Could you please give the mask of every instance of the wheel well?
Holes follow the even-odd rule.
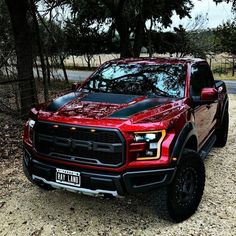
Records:
[[[191,136],[188,140],[185,146],[183,147],[189,149],[196,151],[197,151],[197,138],[195,136]]]

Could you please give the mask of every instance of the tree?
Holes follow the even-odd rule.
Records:
[[[97,26],[92,25],[89,21],[80,21],[80,19],[76,18],[75,18],[70,21],[68,21],[64,29],[66,37],[65,41],[67,42],[67,50],[70,55],[76,55],[74,56],[83,55],[88,65],[89,70],[91,67],[91,61],[95,53],[96,54],[108,52],[109,48],[109,43],[107,42],[109,39],[109,33],[101,32],[100,31],[99,27]]]
[[[65,4],[71,9],[71,16],[75,16],[83,23],[100,26],[98,28],[105,28],[105,31],[113,30],[112,34],[115,35],[118,31],[120,42],[120,53],[121,57],[128,57],[133,56],[137,57],[140,55],[141,49],[144,43],[146,27],[146,22],[151,20],[153,27],[160,23],[164,28],[171,24],[171,18],[174,12],[181,17],[189,16],[190,9],[193,7],[192,0],[176,0],[178,1],[154,0],[145,1],[143,0],[63,0],[44,0],[48,8],[48,9]]]
[[[207,54],[213,52],[215,48],[215,37],[212,30],[202,28],[201,25],[194,23],[187,29],[180,25],[179,27],[175,27],[173,32],[161,32],[151,31],[151,35],[154,47],[156,52],[165,54],[167,53],[174,54],[178,57],[191,56],[205,58]]]
[[[29,110],[37,101],[37,97],[35,91],[35,83],[33,75],[32,44],[31,22],[29,20],[30,6],[28,0],[20,0],[16,1],[12,0],[5,0],[9,13],[11,21],[12,29],[15,41],[15,47],[17,58],[17,66],[19,86],[21,99],[21,115],[26,116]]]
[[[177,47],[182,56],[191,55],[195,57],[199,57],[204,58],[206,57],[207,53],[210,53],[214,51],[215,43],[214,36],[212,30],[208,29],[206,29],[206,27],[208,20],[208,16],[206,15],[197,15],[195,18],[191,19],[185,28],[181,27],[174,29],[177,34],[177,41],[182,45],[177,45]]]
[[[159,23],[165,26],[171,25],[171,18],[174,12],[175,11],[181,18],[189,14],[189,12],[193,5],[191,0],[179,0],[175,1],[157,0],[143,1],[145,0],[103,0],[99,1],[93,0],[74,0],[67,3],[74,2],[71,6],[73,12],[81,16],[80,18],[92,21],[96,24],[106,23],[108,21],[111,27],[115,26],[120,38],[120,47],[121,57],[139,56],[143,45],[145,33],[146,23],[149,19],[155,24]]]
[[[223,25],[218,26],[214,32],[217,39],[217,47],[218,51],[223,52],[227,52],[236,55],[236,23],[233,21],[226,21],[228,22],[221,24]]]

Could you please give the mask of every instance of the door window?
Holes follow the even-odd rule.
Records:
[[[201,93],[202,88],[210,88],[214,87],[214,81],[212,73],[208,65],[206,64],[195,64],[197,65],[193,65],[191,71],[190,90],[190,95],[194,98],[199,98]]]

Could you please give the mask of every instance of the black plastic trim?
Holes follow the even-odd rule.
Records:
[[[223,108],[221,113],[220,124],[222,124],[224,117],[225,112],[228,112],[229,102],[228,96],[227,96],[224,102]]]
[[[169,168],[167,169],[149,170],[128,172],[123,175],[125,185],[128,192],[131,193],[146,191],[170,184],[172,181],[174,174],[176,170],[175,168]]]
[[[178,160],[177,164],[178,163],[179,163],[183,150],[188,140],[193,136],[197,139],[197,136],[194,125],[192,122],[187,122],[181,131],[175,143],[171,156],[171,158],[176,157]]]
[[[122,143],[115,143],[111,144],[111,143],[89,141],[79,140],[75,140],[74,145],[82,147],[87,147],[88,149],[89,150],[105,152],[110,153],[117,153],[121,152],[122,156],[121,162],[117,164],[108,164],[97,162],[96,159],[91,159],[87,158],[88,161],[86,163],[86,158],[81,157],[77,156],[71,156],[62,154],[54,155],[58,153],[53,153],[50,155],[48,155],[38,152],[41,155],[62,160],[64,160],[63,159],[62,155],[66,157],[66,161],[99,166],[116,168],[122,166],[125,162],[125,156],[126,144],[125,139],[121,133],[118,129],[110,128],[104,128],[88,126],[84,126],[65,124],[53,122],[39,121],[37,121],[36,126],[38,122],[41,123],[52,125],[60,125],[68,127],[76,127],[80,129],[87,130],[94,129],[94,130],[111,132],[115,132],[118,136],[121,142]],[[55,141],[55,138],[56,138],[59,143],[61,141],[62,145],[71,145],[72,139],[63,138],[59,137],[55,137],[52,139],[52,136],[39,134],[39,138],[49,141]]]
[[[50,164],[35,160],[29,152],[26,153],[31,156],[29,159],[30,163],[27,167],[30,175],[36,175],[45,179],[48,181],[55,181],[55,174],[56,168],[60,168],[69,170],[80,171],[82,180],[81,187],[89,189],[94,190],[97,186],[99,189],[117,191],[120,196],[124,195],[128,193],[140,192],[157,188],[166,185],[170,184],[172,180],[176,170],[176,168],[141,170],[132,170],[122,173],[111,173],[101,172],[94,170],[88,170],[77,168],[65,166]],[[145,180],[145,184],[144,182],[139,180]]]

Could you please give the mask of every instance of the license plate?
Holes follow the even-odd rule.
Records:
[[[56,172],[56,181],[57,183],[61,183],[63,184],[75,186],[79,187],[81,183],[81,179],[80,172],[70,171],[71,170],[58,169],[57,167]]]

